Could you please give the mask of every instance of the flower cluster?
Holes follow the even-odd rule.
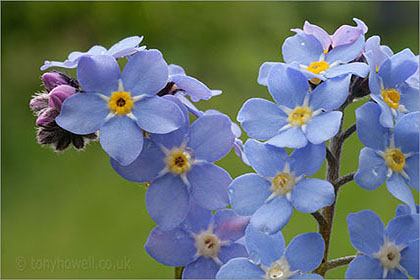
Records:
[[[166,63],[160,51],[140,46],[143,37],[133,36],[120,41],[109,49],[96,45],[86,52],[72,52],[64,62],[46,61],[41,71],[51,67],[76,68],[77,80],[58,72],[44,73],[43,80],[47,93],[34,96],[29,106],[37,114],[38,137],[40,144],[53,144],[56,150],[64,150],[71,142],[78,149],[83,148],[86,140],[99,136],[100,145],[109,156],[112,167],[124,179],[138,183],[147,183],[146,204],[148,213],[157,225],[150,234],[145,246],[146,252],[157,261],[168,266],[183,267],[182,278],[279,279],[322,279],[328,270],[349,263],[345,278],[405,278],[406,274],[418,279],[419,214],[410,186],[419,191],[419,59],[408,48],[395,54],[389,47],[381,45],[378,35],[365,39],[368,28],[361,20],[355,19],[356,26],[341,25],[332,36],[318,26],[305,22],[303,29],[292,29],[296,34],[286,39],[282,47],[284,62],[264,62],[259,71],[258,83],[266,87],[274,102],[260,98],[251,98],[244,103],[236,119],[250,138],[243,145],[240,127],[231,121],[227,115],[215,110],[200,111],[193,103],[220,95],[222,91],[212,90],[195,78],[188,76],[182,67]],[[361,188],[373,191],[385,182],[390,193],[405,204],[398,207],[396,216],[385,228],[377,215],[369,210],[349,214],[347,220],[352,246],[359,251],[357,255],[335,260],[328,259],[335,204],[339,188],[354,179]],[[312,232],[299,234],[286,246],[281,230],[287,225],[294,210],[314,216],[319,224],[319,233]],[[341,152],[344,141],[356,131],[360,140],[366,147],[360,151],[358,171],[340,177]],[[214,163],[229,153],[232,149],[247,164],[256,171],[232,179],[228,172]],[[356,110],[356,124],[344,130],[344,109],[356,99],[370,96],[370,100]],[[325,179],[311,178],[325,163],[327,172]],[[116,59],[127,59],[123,70]]]

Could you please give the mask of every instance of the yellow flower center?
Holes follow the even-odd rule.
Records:
[[[307,68],[307,71],[317,74],[319,74],[324,71],[328,69],[329,68],[329,64],[327,62],[323,61],[314,61],[316,62],[312,62]]]
[[[295,108],[292,113],[289,114],[288,118],[288,122],[294,126],[301,126],[307,123],[308,123],[312,116],[312,109],[308,107],[301,107],[299,106]]]
[[[168,154],[165,161],[168,169],[172,173],[176,175],[179,175],[184,173],[188,171],[191,167],[191,157],[190,153],[182,149],[175,149]]]
[[[401,172],[403,169],[405,165],[405,159],[403,153],[398,149],[392,148],[385,151],[384,158],[387,164],[393,171],[397,172]]]
[[[390,107],[395,109],[399,107],[400,95],[397,89],[392,88],[390,89],[381,90],[382,97],[383,99],[389,106]]]
[[[295,183],[294,177],[287,173],[282,172],[284,173],[278,173],[274,178],[272,181],[272,184],[270,188],[271,191],[279,195],[284,195],[291,191],[294,187]]]
[[[120,91],[116,91],[115,93],[114,91],[109,101],[109,107],[112,112],[121,115],[127,114],[131,112],[133,105],[133,100],[131,96],[128,92]]]

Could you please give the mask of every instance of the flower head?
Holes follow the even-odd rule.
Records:
[[[323,207],[330,205],[334,200],[334,188],[329,182],[319,179],[303,177],[306,175],[312,175],[321,167],[325,157],[325,144],[315,145],[309,144],[304,148],[295,150],[289,157],[285,149],[258,142],[254,140],[248,140],[245,144],[245,153],[251,165],[258,174],[251,173],[240,176],[233,180],[229,188],[229,196],[232,209],[240,215],[252,216],[250,223],[258,229],[268,233],[274,233],[282,229],[290,219],[294,208],[305,213],[312,213]]]
[[[308,142],[315,144],[319,144],[333,137],[338,131],[343,113],[334,110],[344,103],[348,95],[350,75],[344,75],[327,80],[311,91],[307,78],[300,71],[281,65],[277,65],[271,70],[268,81],[268,89],[277,104],[258,98],[249,99],[242,107],[237,118],[250,137],[262,140],[268,140],[267,143],[280,147],[299,148],[306,146]]]
[[[356,110],[356,121],[358,136],[360,140],[366,147],[361,150],[359,158],[359,167],[354,178],[357,184],[367,190],[374,190],[386,181],[387,189],[391,194],[405,203],[415,212],[415,204],[413,196],[410,189],[410,185],[419,190],[419,128],[419,112],[410,113],[401,118],[392,131],[388,128],[383,127],[380,122],[381,109],[379,105],[370,101]]]
[[[140,51],[134,55],[126,65],[122,73],[116,60],[112,56],[102,55],[88,57],[84,56],[80,59],[77,70],[78,79],[85,92],[76,94],[65,100],[60,114],[57,118],[58,125],[67,130],[77,134],[87,134],[100,130],[100,142],[104,150],[113,158],[123,165],[128,165],[136,159],[142,150],[143,144],[143,130],[152,133],[168,133],[182,126],[185,120],[183,113],[177,104],[167,99],[155,96],[165,85],[167,80],[167,66],[160,52],[155,50]]]
[[[247,253],[244,246],[236,242],[239,238],[243,237],[249,218],[236,215],[232,210],[228,209],[221,210],[212,215],[210,210],[205,209],[192,202],[188,215],[182,225],[166,232],[159,227],[152,230],[145,245],[146,252],[157,261],[169,266],[185,266],[183,273],[183,279],[210,279],[214,278],[221,265],[236,257],[247,257]]]
[[[417,280],[419,276],[419,215],[406,215],[398,216],[391,220],[385,228],[379,217],[372,210],[364,210],[356,213],[352,213],[347,216],[347,222],[352,246],[364,254],[355,258],[349,265],[345,275],[346,279],[383,279],[381,278],[396,279],[407,278],[406,273]]]
[[[93,46],[86,52],[81,52],[77,51],[70,53],[68,57],[64,62],[54,61],[45,61],[41,69],[43,71],[51,67],[72,68],[76,68],[81,58],[85,56],[90,56],[107,55],[111,56],[115,58],[119,58],[131,55],[141,50],[145,50],[145,47],[139,47],[140,42],[143,40],[143,35],[142,37],[136,36],[132,36],[122,40],[115,44],[108,50],[102,46],[98,45]]]
[[[406,49],[394,55],[387,57],[387,52],[381,49],[378,40],[376,40],[376,47],[364,54],[370,67],[369,84],[372,99],[376,101],[380,106],[381,110],[380,121],[382,126],[390,128],[394,126],[394,120],[398,120],[405,114],[419,110],[419,89],[418,84],[412,83],[407,83],[407,81],[417,70],[419,65],[418,60],[410,50]]]
[[[189,209],[190,201],[194,201],[204,208],[214,210],[226,207],[228,203],[227,189],[231,181],[230,175],[223,169],[212,163],[226,155],[231,150],[234,139],[229,118],[220,114],[215,115],[205,115],[196,120],[189,128],[188,122],[181,128],[169,134],[164,135],[156,134],[150,134],[151,144],[131,165],[123,166],[114,160],[110,160],[115,171],[126,179],[137,182],[153,181],[146,192],[146,205],[151,218],[159,225],[162,230],[167,230],[175,227],[184,221]]]
[[[322,260],[325,247],[324,242],[320,234],[314,232],[301,234],[293,238],[289,245],[285,249],[285,242],[281,232],[270,235],[256,229],[249,225],[246,230],[245,237],[246,247],[250,258],[234,258],[221,267],[220,271],[216,275],[216,279],[265,279],[269,280],[276,279],[291,279],[295,278],[304,279],[323,279],[320,275],[307,273],[318,267]]]

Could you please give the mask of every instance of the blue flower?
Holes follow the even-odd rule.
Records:
[[[391,220],[385,228],[380,218],[372,210],[364,210],[356,213],[352,213],[347,216],[347,221],[351,244],[364,255],[356,257],[349,265],[345,275],[346,279],[379,279],[383,278],[392,279],[407,279],[406,273],[415,279],[419,279],[419,215],[406,215],[398,216]]]
[[[291,29],[298,34],[286,39],[282,47],[282,52],[285,63],[300,70],[310,79],[313,84],[318,84],[322,81],[344,74],[353,74],[363,78],[368,74],[369,68],[365,63],[355,62],[349,63],[360,56],[364,47],[364,34],[367,30],[366,24],[355,18],[358,27],[353,27],[345,25],[341,27],[331,36],[321,28],[305,21],[304,30],[296,29]],[[267,80],[272,68],[281,63],[267,62],[261,66],[258,79],[258,82],[263,85],[267,85]]]
[[[131,164],[127,166],[123,166],[115,161],[111,160],[112,165],[116,172],[126,179],[136,182],[142,182],[153,179],[146,193],[146,201],[147,209],[152,219],[159,225],[162,230],[168,230],[177,226],[184,220],[188,212],[191,198],[202,207],[212,210],[220,209],[228,206],[229,202],[227,192],[231,179],[230,175],[223,169],[211,163],[220,159],[230,151],[234,141],[229,118],[220,114],[215,115],[205,115],[196,120],[189,128],[187,124],[180,129],[165,135],[151,134],[151,139],[154,143]]]
[[[360,140],[366,147],[361,150],[359,158],[359,167],[354,178],[356,183],[363,188],[369,190],[374,190],[381,185],[385,180],[389,192],[398,199],[409,205],[414,214],[415,211],[415,203],[409,185],[413,186],[418,192],[419,188],[419,112],[410,113],[401,118],[392,131],[388,128],[383,127],[380,122],[380,118],[381,110],[379,105],[370,101],[356,110],[356,123],[358,136]]]
[[[232,209],[240,215],[247,216],[252,216],[250,223],[255,227],[269,233],[274,233],[282,229],[290,219],[294,208],[304,213],[312,213],[321,208],[332,204],[335,197],[333,186],[328,182],[323,180],[304,177],[304,175],[312,175],[321,167],[325,157],[325,144],[315,145],[309,144],[304,148],[295,150],[288,158],[285,149],[261,143],[254,140],[248,140],[245,145],[245,153],[251,165],[258,174],[251,173],[240,176],[233,180],[229,188],[229,196]]]
[[[287,248],[285,248],[285,242],[281,232],[270,235],[264,233],[248,225],[245,235],[246,246],[250,259],[246,258],[234,258],[221,267],[220,271],[216,275],[216,279],[323,279],[320,275],[307,273],[318,267],[322,260],[325,248],[324,241],[319,233],[312,232],[298,235],[292,239]]]
[[[418,84],[413,85],[414,82],[407,83],[406,81],[415,73],[418,68],[418,60],[410,50],[406,49],[390,57],[385,60],[384,53],[378,50],[379,41],[377,41],[377,47],[367,52],[364,55],[370,67],[369,86],[371,93],[370,97],[379,104],[381,109],[380,121],[383,127],[393,127],[394,123],[394,119],[397,120],[407,113],[414,112],[419,110],[419,89]]]
[[[342,113],[338,111],[332,111],[344,103],[348,95],[350,75],[345,75],[330,79],[324,82],[311,91],[307,79],[300,71],[281,65],[277,65],[271,71],[268,82],[268,90],[278,105],[263,99],[253,98],[246,101],[239,112],[237,119],[250,137],[262,140],[270,139],[266,142],[279,147],[300,148],[306,146],[308,142],[315,144],[319,144],[331,138],[337,133],[341,123]]]
[[[108,55],[117,58],[126,56],[131,55],[141,50],[145,50],[145,46],[139,47],[140,42],[143,40],[143,36],[132,36],[122,40],[115,44],[108,50],[102,46],[96,45],[91,48],[86,52],[81,52],[77,51],[70,53],[68,57],[64,62],[54,61],[45,61],[41,69],[43,71],[51,67],[72,68],[76,68],[81,58],[86,56]]]
[[[178,105],[161,97],[155,97],[156,93],[165,86],[168,76],[167,64],[158,50],[149,50],[141,51],[134,55],[126,65],[122,74],[116,60],[112,56],[102,55],[88,57],[84,56],[80,59],[77,71],[78,79],[85,92],[72,95],[64,101],[60,114],[56,119],[57,124],[64,129],[76,134],[88,134],[100,130],[100,142],[104,150],[113,158],[123,165],[127,165],[133,162],[139,155],[143,146],[143,135],[142,130],[153,133],[168,133],[180,127],[184,122],[184,116]]]
[[[239,238],[243,237],[249,218],[237,216],[232,210],[228,209],[221,210],[212,215],[210,210],[203,209],[192,202],[188,216],[183,224],[169,231],[164,231],[159,227],[155,227],[150,234],[144,248],[148,254],[157,261],[168,266],[185,266],[183,273],[183,279],[213,279],[221,265],[233,258],[238,257],[247,257],[248,255],[244,246],[236,242]]]

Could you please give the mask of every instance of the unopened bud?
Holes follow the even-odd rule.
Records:
[[[37,114],[42,110],[48,107],[49,101],[49,95],[45,93],[43,93],[33,97],[30,102],[30,107],[33,112]]]
[[[47,72],[42,75],[42,80],[44,84],[47,91],[49,92],[59,85],[64,85],[68,84],[68,80],[65,76],[58,72]]]
[[[67,85],[60,85],[56,87],[50,92],[49,106],[53,108],[58,111],[62,110],[61,109],[62,104],[66,98],[67,100],[67,98],[75,93],[76,93],[76,89],[74,87]]]
[[[53,108],[48,108],[46,109],[40,113],[36,121],[36,125],[39,126],[45,126],[55,120],[56,117],[58,116],[59,112]]]

